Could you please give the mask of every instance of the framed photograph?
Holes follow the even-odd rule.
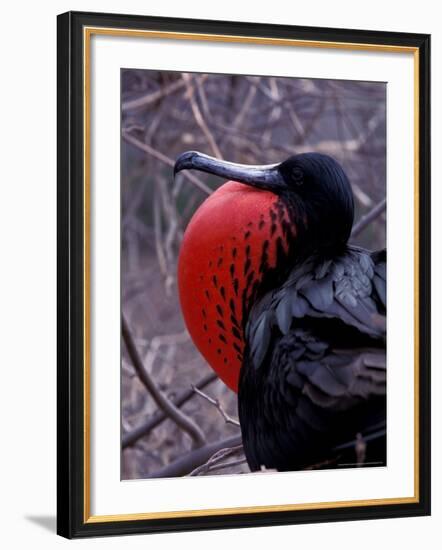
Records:
[[[430,43],[429,35],[71,12],[58,16],[58,533],[67,538],[423,515],[430,514]]]

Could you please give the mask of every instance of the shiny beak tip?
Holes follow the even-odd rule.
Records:
[[[178,172],[185,169],[193,169],[193,161],[195,157],[196,157],[198,153],[194,151],[188,151],[183,153],[176,159],[173,172],[175,177]]]

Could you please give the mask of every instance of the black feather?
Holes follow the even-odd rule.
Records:
[[[340,256],[326,260],[312,256],[294,266],[281,287],[264,295],[253,305],[246,327],[246,345],[239,387],[239,412],[246,456],[251,469],[260,469],[261,465],[279,470],[291,470],[305,468],[333,457],[337,461],[350,441],[354,441],[358,433],[369,434],[375,418],[386,423],[385,301],[385,253],[369,254],[361,249],[348,247]],[[385,438],[378,429],[372,457],[385,465]]]

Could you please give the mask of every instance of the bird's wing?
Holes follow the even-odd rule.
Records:
[[[386,383],[385,338],[386,334],[385,311],[385,253],[371,255],[358,249],[349,249],[346,254],[335,260],[319,262],[313,259],[298,266],[294,269],[281,289],[266,296],[252,310],[247,328],[247,352],[248,370],[265,372],[264,409],[274,416],[269,422],[278,425],[284,424],[284,448],[294,450],[286,469],[304,466],[327,457],[332,449],[352,445],[358,433],[365,437],[372,437],[376,434],[385,435],[385,407]],[[283,470],[285,458],[281,457],[279,465]]]
[[[385,395],[386,373],[385,351],[375,348],[361,348],[353,350],[345,349],[334,349],[315,338],[310,332],[306,332],[301,329],[293,332],[291,339],[283,338],[278,347],[278,357],[274,357],[273,364],[277,358],[286,366],[283,378],[285,384],[307,396],[312,403],[324,409],[331,411],[348,411],[362,400],[367,401],[372,397]]]
[[[346,342],[345,338],[365,339],[385,342],[386,334],[386,255],[384,251],[370,255],[363,250],[353,247],[334,260],[319,260],[314,257],[296,266],[289,275],[285,283],[279,290],[267,293],[252,309],[246,328],[246,339],[253,364],[257,369],[264,359],[275,336],[288,334],[294,327],[310,327],[314,333],[326,332],[325,338],[335,339],[336,343],[348,346],[352,342]]]
[[[279,337],[271,347],[271,353],[257,370],[266,370],[265,381],[259,393],[259,403],[255,405],[261,412],[248,419],[249,412],[243,405],[248,388],[241,389],[240,416],[241,424],[250,428],[242,430],[247,458],[252,469],[259,469],[262,465],[280,470],[292,470],[326,464],[330,461],[335,466],[356,462],[354,456],[357,440],[361,436],[369,451],[368,460],[385,465],[386,395],[386,371],[385,350],[375,347],[368,347],[351,349],[334,347],[304,328],[294,328],[287,334]],[[243,375],[253,379],[256,372],[249,372]]]
[[[386,360],[385,350],[373,347],[350,349],[332,347],[314,336],[311,332],[296,328],[291,334],[283,337],[275,348],[270,367],[274,372],[274,376],[269,377],[270,392],[278,393],[282,402],[286,401],[288,411],[295,432],[309,430],[318,431],[324,434],[322,443],[329,447],[346,445],[359,431],[364,437],[376,431],[385,430]],[[282,367],[281,377],[275,374]]]

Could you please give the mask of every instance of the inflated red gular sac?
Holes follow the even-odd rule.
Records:
[[[196,211],[186,230],[180,251],[178,271],[179,294],[184,319],[195,345],[223,381],[238,394],[240,420],[245,451],[249,465],[253,471],[263,466],[280,470],[298,469],[330,458],[338,448],[346,448],[359,433],[381,442],[376,451],[380,463],[385,463],[385,252],[371,254],[346,244],[352,230],[354,208],[351,187],[343,170],[335,160],[325,155],[314,153],[295,155],[279,164],[260,166],[234,164],[192,151],[183,153],[176,161],[175,173],[185,169],[200,170],[229,180],[216,190]]]
[[[233,390],[237,392],[240,368],[243,360],[245,323],[250,308],[265,288],[269,288],[282,279],[284,262],[289,257],[296,229],[288,206],[274,192],[238,183],[245,178],[236,171],[240,168],[231,164],[221,163],[201,154],[191,152],[183,154],[176,164],[176,171],[189,167],[224,175],[225,167],[229,173],[234,167],[236,180],[226,182],[207,199],[195,213],[186,230],[180,252],[178,272],[179,292],[182,310],[187,327],[196,346],[222,380]],[[259,168],[255,167],[253,173],[254,180],[260,175]]]

